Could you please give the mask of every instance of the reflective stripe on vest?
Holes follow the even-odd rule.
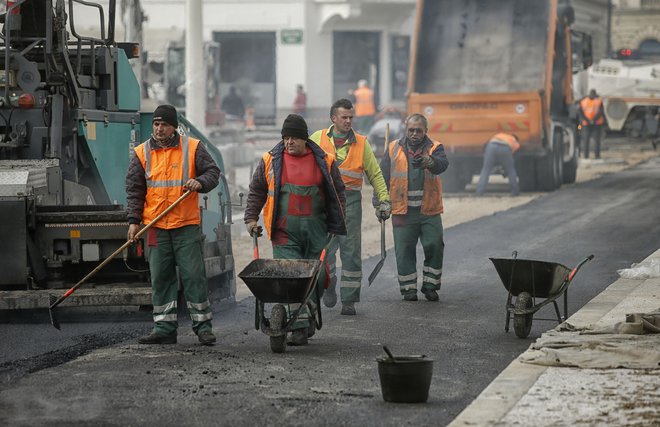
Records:
[[[179,144],[174,147],[152,149],[150,141],[146,141],[135,148],[135,152],[144,169],[147,188],[142,220],[145,225],[150,223],[154,218],[183,194],[185,190],[183,186],[189,178],[196,178],[195,155],[200,140],[179,135]],[[159,222],[156,227],[166,229],[179,228],[186,225],[200,224],[200,216],[198,204],[198,197],[192,196],[185,199],[164,217]]]
[[[364,164],[364,153],[366,141],[366,136],[358,134],[354,132],[355,141],[350,144],[346,158],[338,166],[343,181],[347,190],[361,191],[363,182]],[[321,132],[321,137],[318,145],[327,153],[336,158],[336,148],[333,142],[328,135],[329,129],[323,129]]]
[[[356,117],[370,116],[375,114],[375,105],[373,100],[374,96],[372,90],[366,87],[362,87],[355,90],[353,93],[355,97],[355,105],[354,103]]]
[[[269,238],[272,238],[272,229],[274,213],[276,211],[275,200],[275,182],[274,171],[272,165],[272,155],[267,151],[262,157],[265,168],[264,167],[268,190],[266,202],[263,209],[264,224],[266,228]],[[325,159],[327,166],[329,172],[334,161],[334,155],[327,155]]]
[[[593,120],[601,109],[602,107],[602,99],[598,98],[591,99],[587,97],[580,101],[581,108],[584,115],[589,121],[593,121]],[[603,117],[601,116],[596,122],[597,126],[603,124]],[[582,125],[587,125],[590,123],[586,120],[582,120]]]
[[[443,213],[442,186],[440,175],[436,175],[427,170],[424,170],[424,182],[423,193],[421,201],[416,200],[419,196],[418,191],[408,191],[408,160],[403,148],[398,141],[394,141],[389,145],[390,165],[390,195],[392,207],[392,213],[397,215],[406,214],[408,210],[408,206],[421,206],[421,213],[424,215],[437,215]],[[436,141],[432,141],[432,145],[428,154],[431,155],[441,144]]]
[[[491,138],[490,142],[502,143],[508,145],[511,149],[514,154],[520,147],[520,144],[513,135],[505,133],[498,133]]]

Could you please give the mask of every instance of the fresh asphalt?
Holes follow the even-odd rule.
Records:
[[[53,424],[68,423],[196,425],[361,425],[446,425],[486,387],[494,377],[544,331],[554,326],[553,322],[535,321],[529,339],[518,339],[512,331],[504,333],[506,292],[488,257],[508,257],[516,249],[519,257],[556,262],[572,267],[591,253],[596,259],[585,265],[570,285],[569,316],[617,279],[616,270],[642,260],[658,248],[660,199],[660,163],[655,159],[648,163],[589,182],[567,186],[522,206],[445,230],[445,260],[440,302],[403,302],[398,294],[393,250],[389,251],[384,267],[371,287],[364,286],[357,317],[339,316],[339,307],[324,310],[324,326],[305,348],[289,348],[283,356],[270,353],[267,337],[253,327],[253,299],[249,298],[227,310],[215,313],[216,347],[200,347],[189,331],[189,322],[181,323],[179,344],[171,346],[139,346],[132,337],[149,329],[148,320],[116,323],[63,323],[60,333],[48,323],[2,324],[2,373],[6,381],[0,383],[0,419],[5,424]],[[424,354],[436,360],[429,400],[426,404],[387,404],[381,398],[375,359],[384,355],[381,345],[386,344],[396,354]],[[61,357],[57,363],[48,364],[49,353],[36,351],[40,342],[58,342],[64,334],[65,343],[55,350]],[[36,372],[16,371],[23,361],[37,358],[43,361]],[[365,278],[378,260],[376,256],[364,262]],[[551,317],[554,311],[543,309],[536,317]],[[34,351],[23,351],[22,346],[35,346]]]

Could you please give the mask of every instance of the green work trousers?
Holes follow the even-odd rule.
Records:
[[[361,240],[362,232],[361,228],[362,210],[362,199],[361,192],[349,190],[345,192],[346,196],[346,207],[345,218],[347,230],[347,236],[338,236],[329,251],[328,256],[328,262],[330,270],[330,288],[326,291],[336,293],[336,251],[339,250],[342,263],[340,290],[340,298],[342,302],[359,302],[362,278]]]
[[[312,186],[299,186],[285,183],[281,188],[277,211],[276,230],[278,237],[273,240],[273,259],[319,259],[328,239],[325,209],[318,187]],[[309,327],[309,310],[303,306],[299,316],[292,326],[292,330]],[[321,296],[326,280],[325,267],[323,264],[317,283]],[[314,292],[308,301],[312,308],[316,310],[316,299]],[[287,305],[289,313],[300,308],[300,303]],[[298,209],[296,214],[290,207],[295,205]],[[302,215],[299,211],[303,211],[307,214]],[[290,195],[295,195],[294,199]],[[306,206],[300,209],[302,205]]]
[[[151,275],[152,287],[153,319],[155,323],[154,332],[161,334],[170,334],[175,333],[178,327],[177,316],[177,300],[178,292],[177,267],[182,282],[184,295],[190,315],[194,332],[199,335],[202,331],[211,331],[212,310],[208,297],[208,288],[202,250],[202,238],[199,225],[191,225],[173,229],[160,229],[155,227],[149,231],[150,235],[147,240],[149,251],[149,266]]]
[[[441,215],[426,216],[421,214],[419,208],[409,208],[406,215],[393,215],[392,219],[394,240],[399,286],[402,295],[417,293],[416,247],[418,240],[421,242],[424,254],[422,290],[440,290],[444,250],[443,231]]]

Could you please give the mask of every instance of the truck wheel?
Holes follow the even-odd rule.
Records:
[[[450,168],[446,172],[442,174],[442,186],[443,192],[461,192],[465,191],[465,188],[468,183],[462,175],[460,170],[457,168]]]
[[[280,330],[283,328],[286,322],[286,310],[282,304],[277,304],[273,306],[271,312],[270,325],[271,329]],[[286,349],[286,332],[282,330],[282,334],[277,336],[270,336],[270,346],[273,353],[284,353]]]
[[[526,338],[530,333],[532,325],[533,314],[514,314],[513,322],[514,324],[514,331],[517,337],[522,338]],[[531,308],[533,304],[531,295],[526,292],[522,292],[517,296],[515,303],[515,309],[524,309]]]
[[[563,183],[568,184],[575,183],[577,173],[578,163],[577,150],[574,154],[570,161],[564,163],[563,168]]]
[[[537,161],[537,178],[538,190],[543,191],[552,191],[556,189],[560,186],[563,179],[563,170],[562,137],[561,132],[555,130],[553,137],[552,151],[548,153],[542,158]]]
[[[555,129],[553,137],[553,142],[554,164],[555,170],[554,175],[556,180],[556,184],[555,188],[559,188],[563,183],[563,174],[564,176],[563,168],[564,164],[563,159],[564,153],[563,132],[559,129]]]

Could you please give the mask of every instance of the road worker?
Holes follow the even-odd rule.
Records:
[[[591,89],[588,96],[580,101],[578,110],[581,128],[580,135],[583,157],[589,159],[589,148],[591,136],[594,138],[594,154],[596,159],[600,159],[600,155],[602,131],[604,123],[604,115],[602,99],[598,96],[596,90]]]
[[[516,196],[520,194],[518,178],[514,163],[514,154],[520,148],[520,144],[517,135],[505,133],[496,133],[488,142],[485,147],[483,164],[478,185],[477,184],[476,194],[481,197],[484,193],[491,173],[493,168],[498,165],[503,167],[508,178],[512,195]]]
[[[355,303],[360,301],[362,274],[361,249],[362,193],[363,174],[365,175],[373,187],[376,198],[376,217],[383,221],[389,218],[391,210],[387,188],[377,161],[373,153],[371,146],[364,135],[359,134],[352,129],[354,110],[351,101],[347,99],[340,99],[333,104],[330,111],[332,127],[315,132],[310,138],[328,153],[336,157],[343,181],[346,186],[346,224],[348,232],[347,236],[339,238],[338,245],[334,245],[328,256],[330,267],[331,283],[324,296],[324,304],[328,307],[332,307],[337,303],[336,288],[336,251],[339,247],[342,264],[340,295],[342,303],[341,315],[356,315]]]
[[[406,138],[391,142],[380,164],[384,178],[388,186],[392,204],[392,221],[398,278],[401,293],[405,301],[417,301],[417,281],[416,254],[417,240],[421,242],[424,254],[423,274],[421,291],[429,301],[438,301],[443,262],[444,245],[441,215],[443,211],[442,184],[440,174],[448,168],[448,162],[443,145],[427,137],[428,125],[426,117],[415,112],[406,119]]]
[[[152,284],[153,317],[155,323],[152,333],[137,340],[142,344],[173,344],[177,342],[177,299],[178,294],[177,267],[183,286],[183,292],[192,321],[192,327],[202,345],[211,345],[217,340],[212,331],[212,315],[202,249],[202,234],[200,228],[200,212],[197,192],[207,193],[218,185],[220,170],[200,141],[177,132],[178,122],[176,109],[170,105],[161,105],[155,109],[152,120],[152,137],[135,148],[135,156],[131,159],[126,177],[127,207],[129,227],[128,239],[133,240],[138,232],[140,223],[148,224],[187,190],[196,192],[186,198],[147,232],[148,258]]]
[[[374,117],[376,113],[376,108],[374,100],[374,91],[368,87],[367,80],[362,79],[357,82],[357,88],[351,92],[355,101],[355,109],[354,114],[355,118],[354,129],[357,131],[366,135],[369,131],[374,122]]]
[[[308,129],[305,120],[299,115],[289,114],[285,120],[281,131],[282,139],[274,148],[264,154],[251,179],[244,217],[247,230],[250,235],[261,236],[262,228],[258,224],[259,215],[263,207],[264,224],[272,244],[274,258],[285,259],[318,259],[330,235],[346,235],[344,208],[345,204],[344,185],[333,155],[329,155],[308,138]],[[300,316],[294,324],[292,334],[289,338],[289,345],[307,345],[309,334],[315,330],[310,325],[309,311],[303,306]],[[327,274],[321,274],[317,286],[323,286],[327,279]],[[300,305],[290,304],[289,310],[296,310]]]

